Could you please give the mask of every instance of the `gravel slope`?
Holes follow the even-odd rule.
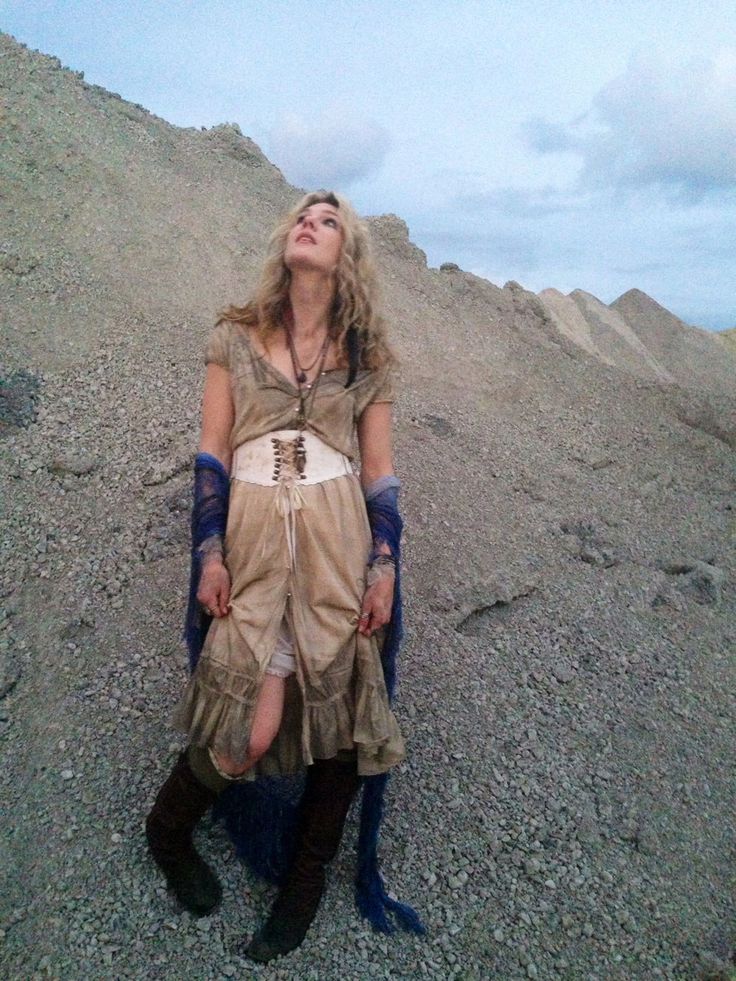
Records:
[[[405,487],[407,624],[397,709],[412,754],[392,783],[382,852],[389,885],[421,909],[429,937],[376,936],[359,920],[350,896],[355,837],[348,833],[315,926],[303,948],[276,965],[256,969],[242,959],[243,944],[270,905],[271,891],[237,864],[221,828],[204,826],[198,840],[225,882],[223,909],[198,922],[176,908],[144,852],[141,821],[179,746],[167,720],[186,673],[180,633],[186,575],[189,470],[197,435],[202,346],[218,305],[246,294],[270,222],[295,193],[250,142],[230,127],[202,133],[171,127],[2,37],[0,75],[8,116],[1,160],[13,196],[2,199],[3,381],[0,469],[3,615],[0,621],[0,792],[3,802],[0,968],[8,978],[404,978],[727,979],[734,970],[733,837],[734,652],[736,648],[735,401],[726,394],[646,382],[592,357],[558,333],[537,298],[512,282],[502,289],[457,269],[431,270],[394,215],[372,220],[402,367],[397,419],[397,463]]]

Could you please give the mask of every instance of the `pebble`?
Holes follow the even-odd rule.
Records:
[[[93,457],[85,456],[70,456],[66,457],[58,457],[53,459],[50,465],[51,472],[57,474],[70,474],[76,476],[83,476],[91,473],[97,468],[98,463]]]
[[[555,663],[552,667],[552,672],[556,680],[561,684],[568,684],[574,679],[575,673],[569,665],[561,663]]]

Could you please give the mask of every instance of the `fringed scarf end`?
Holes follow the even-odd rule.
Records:
[[[386,914],[391,913],[402,930],[420,935],[426,935],[426,929],[416,911],[409,905],[394,899],[388,895],[379,874],[375,871],[369,882],[358,882],[356,889],[356,902],[359,910],[377,932],[388,934],[395,932],[396,927]]]
[[[388,781],[388,774],[384,773],[364,780],[358,852],[358,873],[356,885],[356,902],[361,913],[379,933],[393,933],[396,928],[386,914],[391,913],[402,930],[422,935],[427,932],[416,911],[410,906],[392,898],[387,893],[379,871],[377,851],[379,830],[383,813],[384,794]]]

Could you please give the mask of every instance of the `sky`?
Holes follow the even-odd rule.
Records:
[[[0,30],[84,73],[85,78],[142,105],[175,125],[200,127],[235,121],[297,187],[330,187],[347,194],[363,214],[395,213],[407,222],[412,240],[426,252],[430,266],[450,261],[499,285],[514,279],[529,289],[586,290],[608,303],[630,288],[640,288],[687,322],[714,329],[736,327],[736,2],[729,0],[443,0],[31,0],[0,0]]]

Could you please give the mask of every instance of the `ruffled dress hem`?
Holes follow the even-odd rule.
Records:
[[[293,773],[319,759],[330,759],[346,751],[356,751],[359,776],[371,776],[386,772],[405,758],[404,742],[382,686],[357,678],[354,690],[348,689],[316,702],[302,702],[299,712],[301,716],[301,746],[273,754],[266,768],[271,775]],[[225,667],[212,658],[202,658],[174,715],[174,726],[187,734],[191,744],[210,748],[217,754],[240,764],[244,763],[248,754],[249,737],[260,687],[252,678]],[[282,726],[281,737],[288,737],[289,726]]]

